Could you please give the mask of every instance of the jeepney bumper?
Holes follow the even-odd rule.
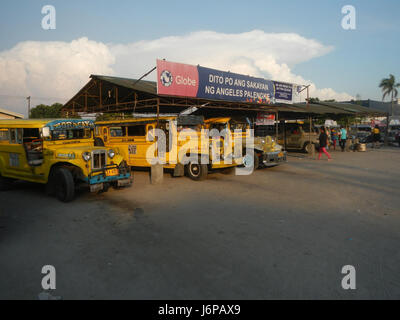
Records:
[[[89,186],[91,192],[97,192],[102,190],[108,185],[113,185],[117,187],[123,187],[131,185],[133,178],[131,174],[129,169],[123,167],[119,167],[115,165],[111,166],[107,166],[100,170],[92,171],[89,176],[85,178],[85,181]]]
[[[265,166],[271,166],[279,164],[285,162],[287,162],[287,152],[285,151],[277,151],[275,152],[271,152],[265,153],[264,152],[262,161]]]

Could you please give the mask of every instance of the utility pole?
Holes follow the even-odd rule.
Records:
[[[30,117],[31,110],[30,106],[31,100],[31,96],[29,96],[26,98],[28,101],[28,120]]]
[[[300,91],[299,90],[299,94],[306,89],[307,90],[306,107],[309,113],[309,140],[310,154],[310,155],[313,159],[315,155],[315,148],[313,144],[312,143],[311,133],[312,131],[312,116],[311,116],[309,100],[310,99],[309,94],[309,89],[310,85],[305,86],[304,84],[304,88]]]

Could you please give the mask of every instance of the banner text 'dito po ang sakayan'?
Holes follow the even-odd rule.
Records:
[[[163,60],[157,60],[157,91],[159,95],[164,95],[201,98],[215,100],[222,100],[236,102],[245,102],[270,104],[279,103],[292,103],[294,94],[299,86],[289,83],[280,82],[259,78],[192,65],[171,62]]]

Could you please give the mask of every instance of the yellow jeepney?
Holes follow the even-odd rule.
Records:
[[[50,120],[46,119],[30,120],[21,120],[0,120],[0,190],[4,191],[10,188],[13,180],[24,180],[37,183],[46,184],[46,190],[48,194],[57,196],[60,201],[68,202],[74,198],[76,186],[83,184],[89,187],[91,192],[106,191],[110,186],[119,187],[128,186],[132,183],[130,170],[117,150],[106,148],[95,147],[93,137],[94,122],[90,120],[70,119],[64,119]]]
[[[243,159],[243,165],[246,167],[250,167],[254,165],[254,169],[266,166],[274,166],[286,161],[287,157],[287,152],[283,150],[282,146],[277,143],[271,136],[259,137],[254,137],[253,154],[246,154],[246,138],[248,138],[248,131],[251,127],[249,123],[242,119],[237,119],[229,117],[218,117],[214,118],[210,118],[204,121],[205,127],[210,130],[214,128],[220,131],[225,129],[231,131],[232,143],[232,147],[234,150],[235,138],[240,136],[242,143],[242,152],[244,156]]]
[[[168,117],[154,117],[104,121],[97,121],[95,132],[95,144],[98,146],[105,146],[111,148],[118,148],[130,167],[150,167],[152,163],[153,159],[160,157],[164,158],[163,167],[167,169],[173,169],[173,176],[182,176],[186,173],[192,180],[201,180],[205,178],[210,170],[234,168],[237,164],[234,160],[232,154],[225,155],[223,149],[223,144],[220,138],[211,138],[207,136],[202,132],[203,122],[203,117],[189,116],[172,116]],[[157,139],[152,139],[156,134],[155,129],[159,129],[165,133],[165,150],[161,151],[154,146]],[[181,160],[187,155],[189,150],[194,157],[189,158],[185,158],[186,162]],[[219,151],[217,155],[211,152],[212,148]]]

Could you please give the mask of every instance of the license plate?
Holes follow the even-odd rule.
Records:
[[[119,174],[118,169],[110,169],[106,170],[106,176],[115,176]]]

